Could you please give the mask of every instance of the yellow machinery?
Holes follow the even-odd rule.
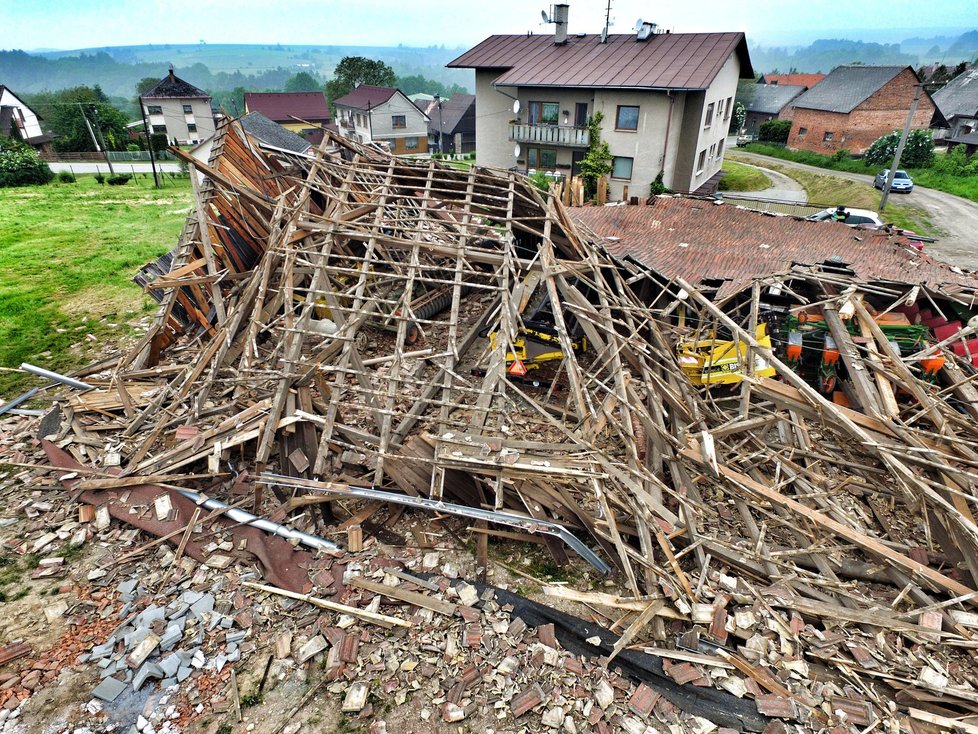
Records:
[[[704,340],[680,342],[677,348],[679,362],[683,371],[695,385],[738,384],[744,377],[750,348],[746,343],[727,340],[706,339]],[[754,354],[754,375],[760,377],[770,377],[776,375],[776,370],[772,367],[760,355]],[[756,331],[756,337],[761,346],[771,349],[771,340],[767,332],[766,324],[759,324]]]
[[[538,369],[547,362],[563,360],[565,356],[558,337],[539,330],[521,328],[513,344],[514,350],[506,353],[507,370],[513,374],[519,374],[519,364],[526,371]],[[578,339],[571,342],[572,349],[576,354],[587,350],[587,338],[582,336]],[[489,336],[491,348],[496,349],[498,332],[491,332]]]

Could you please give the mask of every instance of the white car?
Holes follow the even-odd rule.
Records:
[[[840,207],[828,208],[805,218],[811,221],[838,221],[854,227],[859,226],[880,227],[884,225],[877,213],[871,210]]]

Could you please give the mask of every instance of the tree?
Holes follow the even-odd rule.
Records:
[[[907,168],[918,168],[931,166],[934,162],[934,147],[932,135],[929,130],[912,130],[909,135],[904,149],[899,164]],[[869,147],[865,154],[864,160],[871,165],[888,167],[892,165],[893,160],[902,132],[896,130],[888,134],[880,137]]]
[[[758,139],[763,142],[786,143],[788,139],[792,124],[790,120],[772,119],[760,125],[758,132]]]
[[[93,125],[97,114],[98,126],[101,131],[106,147],[110,150],[122,150],[129,141],[126,126],[129,121],[127,116],[111,104],[100,87],[81,86],[54,92],[46,92],[33,96],[30,100],[30,105],[42,115],[49,130],[56,135],[53,145],[57,151],[94,151],[95,147],[85,123],[86,116]]]
[[[136,96],[139,97],[143,95],[157,85],[160,81],[160,79],[155,77],[144,77],[137,82],[136,87]]]
[[[597,188],[598,179],[612,172],[612,158],[608,143],[601,140],[601,124],[604,114],[597,110],[588,122],[589,134],[589,145],[585,156],[580,163],[580,174],[584,179],[586,190],[585,194],[589,197],[593,196]]]
[[[730,126],[728,132],[736,134],[743,128],[746,117],[746,106],[741,102],[736,100],[731,117]]]
[[[333,77],[326,85],[326,93],[330,103],[347,94],[360,84],[365,84],[374,86],[393,87],[396,83],[396,77],[392,68],[382,61],[370,59],[358,56],[347,56],[342,58],[335,68]]]
[[[300,72],[290,77],[285,83],[284,88],[284,92],[313,92],[322,91],[322,86],[313,76],[306,72]]]

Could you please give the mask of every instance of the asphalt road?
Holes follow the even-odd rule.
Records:
[[[74,162],[68,163],[52,162],[47,165],[56,173],[64,171],[71,171],[77,174],[87,174],[102,173],[108,175],[109,171],[108,166],[105,162]],[[125,162],[120,161],[112,163],[116,173],[150,173],[152,169],[149,162],[142,163],[138,162]],[[175,173],[180,171],[180,163],[161,161],[156,164],[158,170]]]
[[[931,220],[941,233],[937,242],[927,245],[924,252],[965,269],[978,270],[978,204],[960,197],[915,185],[912,194],[891,194],[890,200],[909,203],[928,212]],[[776,163],[780,166],[834,176],[864,183],[871,186],[873,182],[873,176],[824,169],[737,150],[736,156],[756,163],[759,167]]]

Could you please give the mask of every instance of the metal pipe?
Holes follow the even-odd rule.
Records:
[[[311,490],[316,492],[341,494],[439,512],[521,528],[530,533],[540,533],[558,537],[581,557],[601,573],[606,574],[612,570],[605,562],[564,526],[556,522],[531,518],[513,513],[493,511],[418,497],[410,497],[376,489],[349,486],[265,473],[257,481],[264,485]]]
[[[31,399],[40,392],[40,388],[34,388],[16,398],[15,398],[0,406],[0,415],[12,410],[17,406]]]
[[[222,510],[225,516],[237,522],[254,527],[287,540],[296,540],[300,543],[315,550],[340,550],[339,546],[328,540],[293,529],[228,505],[218,500],[206,497],[191,490],[175,490],[180,494],[204,509],[213,510]]]
[[[93,389],[92,385],[80,381],[52,371],[26,363],[21,363],[20,369],[38,376],[46,378],[52,381],[61,383],[77,389],[84,390]]]

